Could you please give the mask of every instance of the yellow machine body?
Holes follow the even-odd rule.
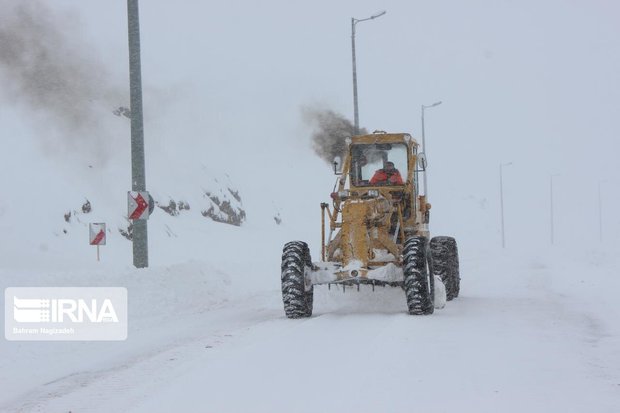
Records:
[[[373,271],[386,266],[402,268],[402,247],[405,239],[414,235],[429,236],[428,226],[430,205],[424,195],[419,193],[419,185],[425,165],[424,159],[418,153],[418,144],[409,134],[376,132],[372,134],[351,137],[342,165],[334,165],[339,175],[332,197],[332,207],[325,203],[321,204],[323,216],[321,263],[316,263],[317,270],[331,272],[334,277],[325,277],[324,282],[345,282],[349,280],[359,283],[373,278]],[[393,163],[399,174],[400,179],[377,182],[374,178],[385,171],[388,163]],[[314,283],[324,283],[319,279]]]

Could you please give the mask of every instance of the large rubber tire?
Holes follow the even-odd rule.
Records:
[[[306,243],[299,241],[294,241],[286,244],[283,249],[281,269],[281,275],[282,295],[285,313],[287,318],[302,318],[311,316],[313,309],[313,285],[306,285],[305,272],[307,267],[311,267],[312,265],[309,249]]]
[[[407,239],[403,248],[403,262],[404,286],[409,314],[414,315],[427,315],[434,313],[434,278],[432,275],[432,264],[428,247],[428,241],[426,237],[418,236],[414,236]]]
[[[459,261],[457,244],[455,238],[444,236],[439,236],[431,239],[430,244],[430,248],[432,256],[434,274],[440,277],[446,288],[446,299],[449,301],[459,296],[460,288],[460,282]]]

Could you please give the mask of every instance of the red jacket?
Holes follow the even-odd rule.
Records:
[[[402,185],[403,181],[400,174],[398,170],[395,169],[391,172],[387,172],[383,169],[380,169],[375,172],[374,176],[370,179],[370,184],[373,185],[380,183],[385,183],[389,182],[391,184],[398,185]]]

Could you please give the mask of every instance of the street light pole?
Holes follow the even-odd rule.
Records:
[[[368,18],[363,19],[359,19],[351,18],[351,25],[352,53],[353,84],[354,110],[354,130],[355,134],[359,134],[359,123],[358,100],[357,82],[356,61],[355,36],[355,32],[356,24],[363,21],[372,20],[382,16],[387,13],[386,11],[382,11],[375,14]]]
[[[503,185],[503,167],[506,166],[512,165],[512,161],[507,163],[500,163],[499,169],[500,175],[500,200],[501,222],[501,226],[502,244],[502,248],[505,248],[505,236],[504,213],[504,208]]]
[[[424,194],[428,199],[427,182],[427,174],[426,170],[428,167],[428,158],[426,149],[425,138],[425,109],[436,107],[442,103],[442,101],[438,101],[430,105],[421,105],[421,118],[422,140],[422,147],[423,145],[422,151],[424,154],[427,161],[426,166],[424,169],[423,178]]]
[[[132,183],[132,191],[146,191],[145,172],[144,138],[143,121],[142,94],[140,46],[139,11],[138,0],[127,0],[128,20],[128,35],[129,57],[130,83],[131,143]],[[148,267],[148,243],[147,220],[138,219],[133,221],[132,239],[133,249],[133,263],[135,267],[140,268]]]
[[[352,53],[353,87],[354,109],[354,132],[356,135],[359,134],[359,125],[358,102],[357,81],[356,62],[355,39],[355,30],[356,20],[353,18],[351,18],[352,42]]]
[[[550,177],[550,235],[551,245],[555,244],[554,243],[554,193],[553,178],[559,174],[551,174]]]
[[[601,243],[603,240],[603,233],[602,212],[602,192],[601,188],[603,181],[604,180],[599,180],[598,183],[598,199],[599,231],[599,239]]]

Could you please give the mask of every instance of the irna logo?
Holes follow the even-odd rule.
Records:
[[[43,322],[62,323],[67,322],[80,323],[87,321],[92,323],[119,322],[117,314],[111,300],[106,298],[102,300],[92,299],[91,300],[62,298],[58,299],[20,299],[14,295],[14,319],[16,322],[31,323],[39,323]]]
[[[127,289],[123,287],[7,287],[5,291],[5,338],[9,340],[42,341],[111,341],[126,340],[128,331],[128,310]]]

